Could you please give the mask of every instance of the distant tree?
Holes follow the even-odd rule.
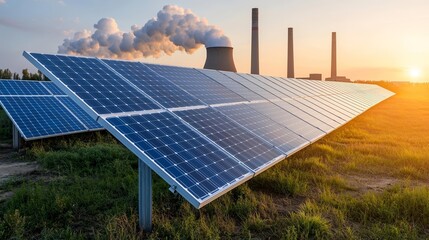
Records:
[[[28,70],[29,69],[23,69],[22,72],[22,79],[25,80],[30,80],[31,78],[30,74]]]
[[[15,72],[13,73],[8,69],[0,69],[0,79],[5,79],[30,80],[49,81],[50,81],[47,77],[43,75],[41,71],[37,71],[37,73],[30,73],[28,69],[23,69],[22,72],[22,77],[21,79],[20,74]]]
[[[3,79],[11,79],[13,75],[11,71],[8,69],[3,69],[5,70],[0,70],[0,78]]]

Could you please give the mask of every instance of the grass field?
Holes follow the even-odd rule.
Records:
[[[167,190],[169,186],[158,177],[154,175],[154,227],[151,233],[139,232],[137,218],[137,158],[106,133],[91,134],[36,142],[17,158],[37,161],[42,167],[38,173],[30,177],[12,179],[2,186],[2,190],[14,191],[14,195],[9,199],[0,203],[0,238],[5,239],[137,239],[141,238],[160,239],[429,239],[429,85],[417,84],[385,84],[385,87],[398,94],[383,102],[334,132],[241,186],[237,188],[200,210],[195,209],[179,196],[175,196]]]

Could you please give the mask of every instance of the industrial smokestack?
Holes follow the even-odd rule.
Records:
[[[293,42],[293,28],[288,28],[288,48],[287,71],[287,77],[290,78],[294,78],[294,61]]]
[[[259,50],[258,23],[258,8],[252,8],[252,29],[251,50],[251,74],[259,74]]]
[[[225,71],[237,72],[236,69],[233,58],[233,48],[231,47],[208,47],[206,48],[207,52],[207,56],[206,61],[204,67],[206,69],[222,70]]]
[[[331,58],[331,79],[334,80],[336,79],[337,75],[337,70],[336,47],[336,32],[332,32],[332,41]]]

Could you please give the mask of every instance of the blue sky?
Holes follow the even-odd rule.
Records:
[[[177,1],[150,0],[140,1],[98,0],[0,0],[0,31],[2,38],[0,46],[0,68],[7,68],[19,72],[24,68],[34,69],[22,56],[22,51],[49,53],[56,53],[65,38],[71,37],[73,33],[84,29],[93,30],[93,25],[104,17],[114,18],[122,31],[128,32],[133,24],[142,26],[158,12],[164,5],[173,4],[192,10],[196,15],[206,18],[212,24],[219,26],[231,40],[233,45],[236,65],[239,72],[250,72],[250,19],[252,7],[258,7],[260,14],[260,68],[262,74],[281,76],[286,75],[286,53],[287,27],[294,27],[295,43],[295,73],[299,76],[306,76],[309,72],[323,73],[324,77],[328,77],[330,60],[330,38],[332,30],[337,32],[338,52],[338,73],[354,79],[378,79],[428,81],[429,33],[429,2],[424,0],[372,0],[350,1],[326,0],[291,0],[285,1],[275,0],[259,1],[253,0],[219,1],[203,1],[199,0]],[[202,67],[205,59],[205,49],[201,48],[192,55],[176,51],[172,56],[163,55],[158,58],[148,57],[140,61],[194,67]],[[410,69],[418,70],[422,73],[412,79],[409,73]]]

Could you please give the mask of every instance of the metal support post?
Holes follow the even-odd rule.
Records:
[[[138,164],[139,172],[139,222],[140,228],[146,232],[150,232],[152,229],[152,173],[150,168],[140,159]]]
[[[20,134],[17,127],[13,124],[12,127],[12,143],[13,149],[19,150],[20,146]]]

